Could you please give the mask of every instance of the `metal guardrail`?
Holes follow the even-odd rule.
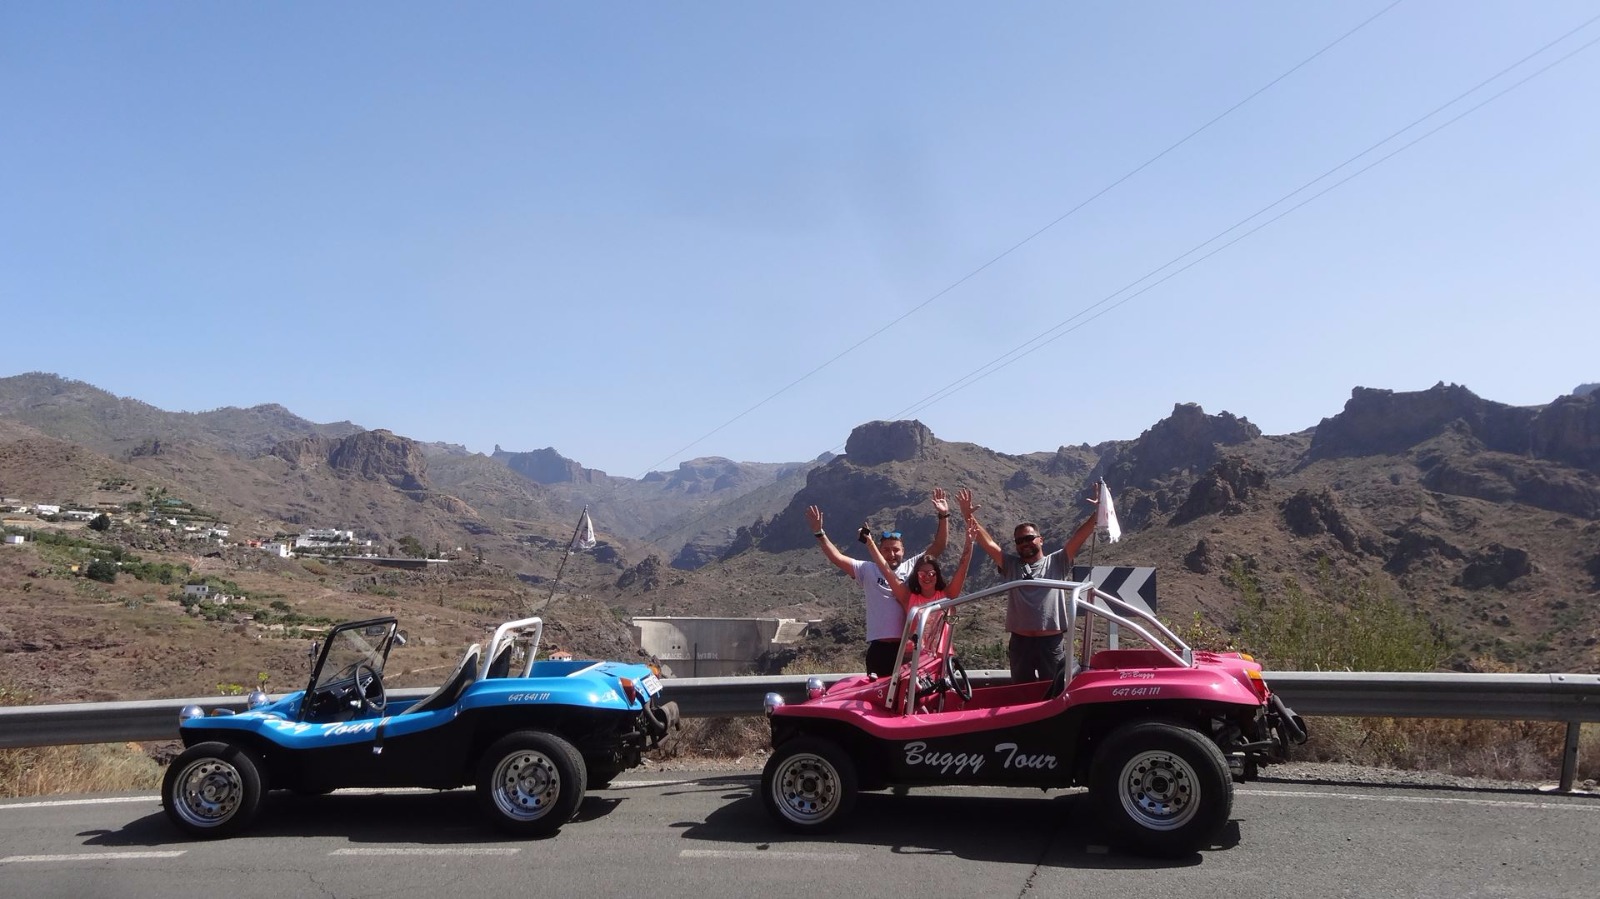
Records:
[[[1303,716],[1396,717],[1567,722],[1567,735],[1562,756],[1560,790],[1570,791],[1576,772],[1580,724],[1600,722],[1600,674],[1481,674],[1350,672],[1267,672],[1267,683]],[[243,711],[245,697],[212,697],[0,707],[0,749],[60,745],[176,739],[178,712],[187,705]],[[729,717],[761,714],[764,694],[776,691],[792,702],[804,699],[807,674],[760,677],[678,678],[664,680],[666,697],[677,702],[684,717]],[[1007,682],[1007,671],[970,671],[974,687]],[[396,700],[417,700],[432,692],[430,688],[390,689],[389,696]],[[819,675],[829,683],[849,675]]]

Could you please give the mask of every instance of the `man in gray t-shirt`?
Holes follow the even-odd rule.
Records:
[[[1052,679],[1065,668],[1067,647],[1063,632],[1066,623],[1062,617],[1065,598],[1060,588],[1017,586],[1009,591],[1006,625],[1011,634],[1008,655],[1012,680],[1016,682]],[[1078,552],[1094,531],[1097,516],[1092,512],[1060,549],[1047,555],[1043,553],[1043,542],[1037,526],[1031,522],[1020,523],[1014,530],[1015,552],[1005,552],[977,521],[970,491],[963,489],[956,494],[963,516],[976,527],[976,542],[993,559],[1004,581],[1037,579],[1068,580]]]

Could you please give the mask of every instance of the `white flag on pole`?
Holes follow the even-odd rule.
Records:
[[[594,548],[597,543],[590,516],[585,509],[578,531],[575,534],[572,549],[585,550]]]
[[[1112,497],[1108,487],[1102,481],[1098,501],[1096,527],[1106,532],[1108,542],[1113,543],[1120,539],[1121,531],[1114,507]]]

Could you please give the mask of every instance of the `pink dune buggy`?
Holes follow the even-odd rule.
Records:
[[[1085,582],[1044,581],[1064,589],[1070,646],[1067,669],[1055,682],[1004,683],[975,689],[952,646],[953,623],[963,605],[997,597],[1004,602],[1007,584],[914,608],[905,626],[900,663],[892,677],[852,676],[826,687],[815,677],[807,684],[808,699],[787,705],[777,693],[766,696],[774,751],[763,772],[761,793],[765,806],[783,825],[797,832],[826,832],[847,820],[859,791],[904,786],[964,784],[1050,788],[1087,787],[1094,810],[1114,846],[1157,855],[1188,854],[1211,844],[1231,815],[1233,782],[1253,778],[1261,765],[1285,761],[1289,745],[1306,741],[1305,723],[1268,688],[1258,664],[1247,655],[1193,650],[1148,612]],[[1106,633],[1097,640],[1095,622],[1106,622]],[[1140,647],[1116,648],[1129,637]]]

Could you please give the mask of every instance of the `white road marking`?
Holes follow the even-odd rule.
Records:
[[[1519,800],[1499,800],[1453,797],[1415,796],[1393,796],[1367,795],[1331,792],[1262,790],[1236,790],[1236,795],[1265,796],[1280,796],[1296,798],[1330,798],[1382,802],[1480,805],[1490,807],[1521,808],[1544,810],[1557,809],[1591,811],[1600,811],[1600,805],[1588,805],[1577,803],[1540,802]]]
[[[521,851],[519,847],[372,847],[370,848],[351,848],[335,850],[327,853],[331,856],[440,856],[444,855],[477,856],[493,855],[504,856],[513,855]]]
[[[158,796],[132,796],[130,797],[107,797],[64,800],[49,800],[0,804],[0,811],[15,809],[38,808],[119,803],[160,801]]]
[[[743,860],[777,859],[821,862],[836,861],[856,861],[859,856],[855,853],[836,853],[771,850],[699,850],[688,849],[680,851],[679,858],[696,859],[709,858]]]
[[[66,862],[139,859],[171,858],[183,855],[187,850],[175,850],[173,851],[142,851],[86,853],[51,855],[22,855],[0,858],[0,864],[36,862]]]

